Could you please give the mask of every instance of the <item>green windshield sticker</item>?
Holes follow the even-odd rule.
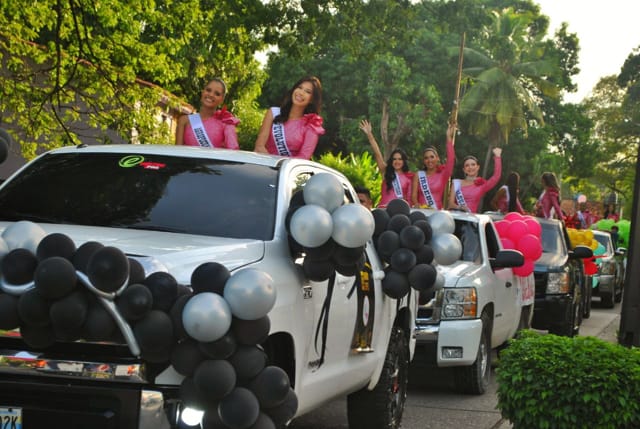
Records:
[[[144,161],[144,157],[140,155],[130,155],[123,157],[118,163],[120,167],[127,168],[134,167],[138,165]]]

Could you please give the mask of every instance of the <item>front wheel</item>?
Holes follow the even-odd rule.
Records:
[[[394,326],[391,337],[380,379],[373,390],[368,390],[366,387],[349,395],[347,399],[347,409],[349,428],[356,429],[399,429],[407,395],[409,364],[409,355],[408,340],[403,329]]]
[[[482,335],[480,341],[476,359],[472,365],[463,367],[455,367],[454,374],[455,386],[459,392],[463,393],[480,395],[485,393],[489,387],[491,370],[491,323],[488,313],[483,313],[481,317],[482,321]]]

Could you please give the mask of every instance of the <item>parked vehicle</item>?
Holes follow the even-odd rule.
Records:
[[[434,297],[419,307],[416,328],[417,345],[414,363],[454,368],[455,384],[459,390],[466,393],[481,394],[487,390],[491,369],[491,350],[502,346],[521,329],[530,327],[533,313],[533,302],[534,284],[533,275],[522,277],[513,274],[512,268],[524,264],[524,256],[516,250],[504,250],[492,220],[488,215],[467,213],[454,211],[451,215],[455,221],[455,236],[459,238],[462,248],[460,259],[450,265],[437,265],[438,271],[445,277],[444,288],[438,291]],[[435,212],[423,210],[429,217]]]
[[[534,329],[547,330],[553,334],[565,336],[573,336],[578,334],[582,322],[585,291],[587,286],[587,278],[585,274],[582,259],[589,258],[593,255],[591,248],[580,245],[571,250],[569,235],[563,222],[553,219],[538,218],[542,228],[542,239],[543,255],[536,261],[534,270],[535,284],[535,300],[534,315],[532,325]]]
[[[43,154],[20,170],[0,187],[0,229],[5,231],[20,220],[35,222],[48,234],[61,233],[71,238],[77,247],[92,241],[115,247],[142,266],[146,273],[169,272],[181,286],[190,287],[194,270],[209,261],[225,265],[232,278],[250,267],[272,276],[278,296],[269,314],[270,328],[267,341],[260,343],[271,364],[285,370],[296,396],[297,415],[303,414],[335,398],[347,396],[349,424],[351,428],[399,428],[407,390],[408,364],[414,353],[417,295],[393,300],[382,292],[383,267],[370,240],[365,249],[366,262],[360,276],[335,274],[335,282],[309,280],[301,268],[307,254],[292,251],[286,223],[292,197],[313,176],[324,172],[336,178],[344,190],[344,202],[359,204],[355,190],[343,175],[315,162],[237,151],[154,145],[109,145],[69,147]],[[73,427],[130,429],[182,427],[181,383],[185,379],[161,358],[151,363],[139,357],[131,343],[58,340],[52,346],[42,349],[30,346],[14,332],[0,332],[0,413],[19,412],[25,428]],[[360,300],[360,290],[366,292],[366,299]],[[12,289],[3,283],[4,293]]]
[[[623,259],[627,251],[623,248],[613,249],[611,236],[607,231],[593,231],[594,237],[604,248],[604,253],[596,256],[596,263],[598,266],[598,271],[594,278],[592,296],[599,296],[603,307],[610,308],[614,308],[614,302],[619,302],[622,300],[625,270]]]

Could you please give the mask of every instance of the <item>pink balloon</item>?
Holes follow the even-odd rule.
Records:
[[[516,248],[514,243],[511,239],[504,237],[500,239],[502,244],[502,247],[505,249],[514,249]]]
[[[525,260],[525,262],[522,266],[513,268],[513,272],[515,275],[525,277],[529,275],[533,272],[534,268],[534,262],[530,260]]]
[[[507,235],[507,231],[511,222],[509,221],[501,220],[494,223],[494,224],[498,233],[500,237],[506,237]]]
[[[515,220],[517,221],[512,221],[508,228],[506,237],[511,239],[516,244],[519,238],[527,234],[528,234],[528,228],[526,223],[522,220]]]
[[[509,212],[504,216],[504,220],[513,221],[519,220],[523,220],[524,216],[521,214],[517,212]]]
[[[531,216],[525,216],[524,221],[527,225],[529,232],[530,233],[538,237],[541,237],[542,228],[538,220]]]
[[[520,251],[524,256],[526,260],[536,261],[542,254],[542,246],[540,238],[539,238],[532,234],[525,234],[518,239],[516,243],[516,249]]]

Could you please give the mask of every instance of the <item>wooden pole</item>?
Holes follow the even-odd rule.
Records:
[[[460,37],[460,45],[458,63],[456,83],[455,91],[455,95],[453,108],[451,113],[450,122],[452,124],[457,124],[457,119],[459,107],[460,99],[460,90],[462,73],[463,61],[463,56],[465,41],[465,32],[463,32]]]

